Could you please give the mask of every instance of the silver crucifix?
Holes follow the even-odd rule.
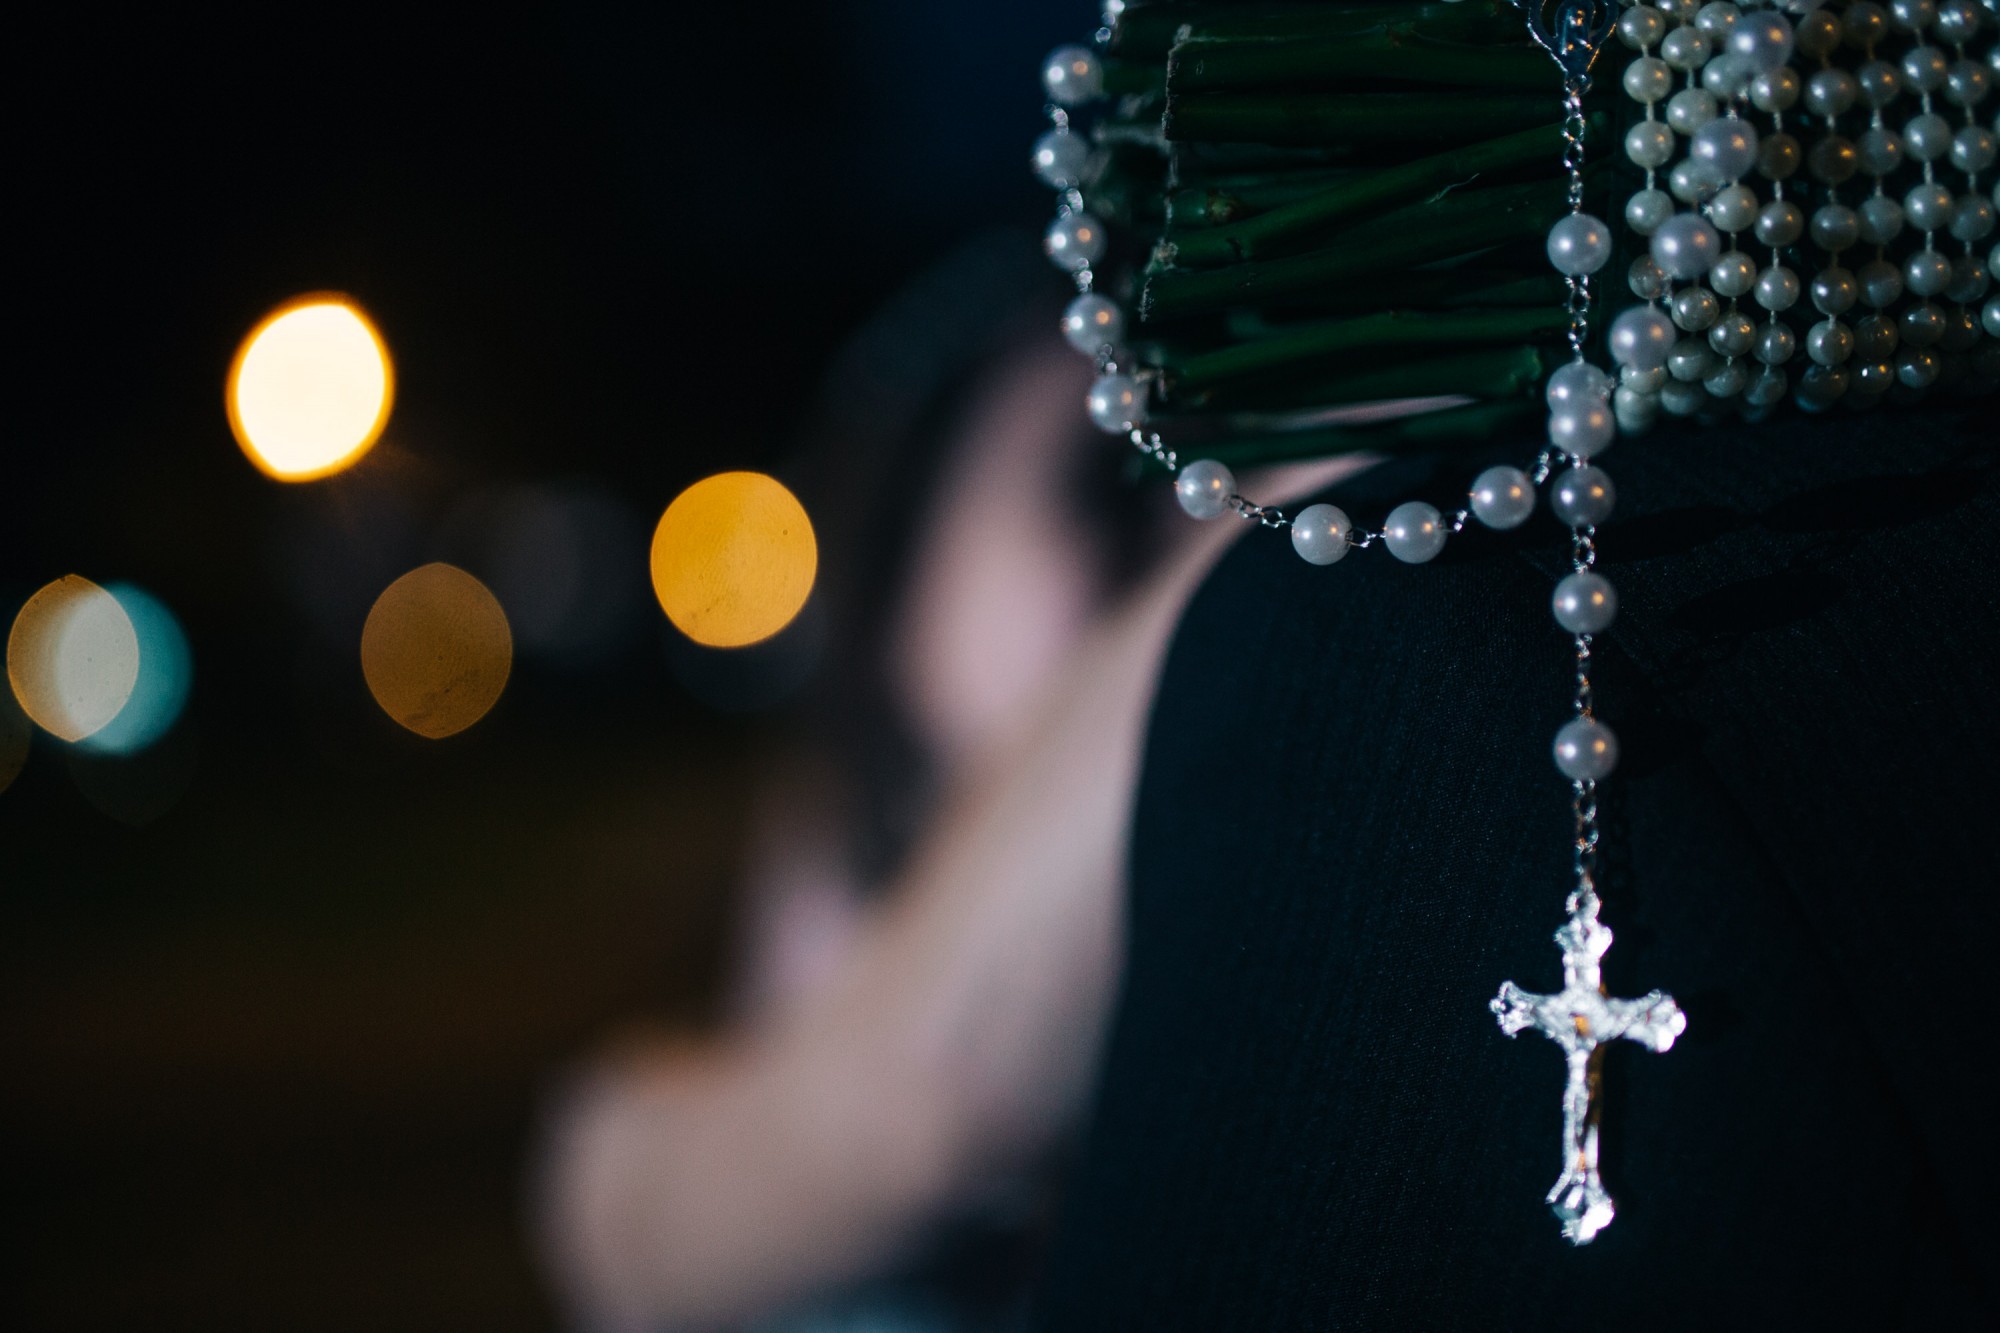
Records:
[[[1569,920],[1554,935],[1563,952],[1564,988],[1557,994],[1529,993],[1507,980],[1489,1006],[1508,1037],[1532,1026],[1553,1039],[1566,1054],[1568,1075],[1563,1102],[1563,1170],[1546,1198],[1562,1223],[1563,1235],[1575,1245],[1587,1244],[1614,1219],[1615,1209],[1598,1171],[1598,1075],[1603,1045],[1622,1037],[1635,1041],[1657,1052],[1665,1052],[1686,1029],[1686,1018],[1673,999],[1658,989],[1636,999],[1608,998],[1602,985],[1600,963],[1612,942],[1612,932],[1598,921],[1599,901],[1588,886],[1568,899]]]

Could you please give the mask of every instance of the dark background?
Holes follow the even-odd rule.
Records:
[[[526,1240],[523,1172],[538,1098],[567,1060],[621,1020],[695,1027],[713,1018],[749,789],[786,714],[716,690],[740,663],[674,644],[644,584],[644,538],[678,488],[722,467],[784,468],[799,452],[834,349],[913,274],[981,231],[1014,226],[1029,247],[1048,203],[1026,174],[1042,52],[1092,26],[1089,5],[945,6],[878,0],[812,12],[666,6],[515,17],[287,7],[234,17],[74,8],[15,33],[7,59],[10,373],[0,450],[0,599],[8,616],[34,588],[68,573],[140,583],[174,610],[194,645],[195,692],[175,732],[135,760],[91,760],[42,735],[0,803],[0,1095],[7,1257],[0,1311],[15,1328],[535,1328],[551,1320]],[[355,644],[369,600],[401,571],[451,551],[452,520],[472,498],[529,483],[588,486],[630,517],[602,603],[631,611],[587,662],[519,658],[499,707],[471,731],[439,743],[404,734],[366,696]],[[353,472],[302,487],[268,482],[237,451],[221,406],[235,345],[278,302],[318,289],[350,293],[375,317],[397,360],[398,404],[384,440]]]

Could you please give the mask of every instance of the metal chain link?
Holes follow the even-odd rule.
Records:
[[[1600,834],[1595,780],[1574,781],[1572,805],[1575,820],[1574,843],[1575,888],[1568,907],[1571,912],[1596,901],[1596,870]],[[1575,718],[1592,718],[1594,710],[1594,688],[1592,679],[1593,643],[1591,634],[1577,634],[1574,639],[1575,666],[1573,708]],[[1582,573],[1593,569],[1597,560],[1594,527],[1586,526],[1572,530],[1572,573]]]
[[[1562,165],[1568,176],[1567,198],[1571,214],[1582,213],[1585,191],[1583,168],[1585,163],[1587,123],[1582,100],[1588,81],[1584,79],[1569,79],[1565,84],[1564,115],[1561,130],[1563,140]],[[1590,330],[1591,291],[1589,274],[1573,274],[1566,277],[1567,294],[1565,307],[1568,320],[1568,341],[1574,360],[1583,361]]]

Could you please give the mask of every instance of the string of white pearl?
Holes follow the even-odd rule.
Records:
[[[1313,503],[1291,516],[1242,496],[1230,468],[1212,459],[1182,462],[1147,423],[1149,377],[1122,368],[1125,311],[1095,288],[1094,267],[1106,250],[1103,225],[1086,210],[1081,191],[1089,165],[1090,146],[1071,124],[1074,109],[1103,96],[1103,70],[1097,53],[1079,45],[1053,51],[1042,65],[1051,129],[1036,142],[1032,162],[1038,178],[1058,192],[1057,214],[1043,243],[1051,261],[1074,278],[1079,292],[1060,320],[1066,340],[1097,363],[1098,375],[1085,400],[1089,417],[1102,431],[1123,436],[1174,474],[1176,501],[1189,516],[1206,520],[1233,513],[1262,527],[1288,531],[1296,553],[1311,565],[1334,565],[1351,551],[1379,545],[1404,564],[1427,564],[1471,519],[1498,531],[1526,523],[1537,505],[1537,487],[1552,480],[1550,508],[1572,531],[1572,572],[1556,586],[1551,607],[1557,623],[1573,636],[1577,666],[1573,717],[1556,733],[1555,764],[1577,787],[1579,838],[1596,845],[1594,785],[1616,766],[1616,735],[1594,717],[1589,672],[1592,636],[1608,627],[1616,615],[1617,591],[1596,570],[1595,528],[1610,515],[1616,495],[1610,477],[1590,461],[1613,443],[1617,431],[1610,400],[1616,381],[1585,358],[1591,306],[1590,278],[1608,263],[1613,248],[1609,226],[1582,210],[1585,78],[1569,79],[1565,91],[1564,152],[1570,212],[1549,231],[1546,253],[1567,284],[1572,359],[1552,374],[1546,389],[1549,443],[1529,470],[1504,465],[1488,468],[1476,477],[1463,505],[1448,515],[1424,501],[1409,501],[1393,507],[1378,530],[1358,525],[1336,504]],[[1108,41],[1111,13],[1097,43]]]
[[[1759,416],[1791,393],[1801,409],[1821,412],[1840,400],[1863,408],[1890,391],[1918,396],[1950,372],[1974,374],[1981,389],[2000,381],[2000,298],[1987,296],[1994,257],[1982,262],[1975,246],[1992,233],[2000,188],[1983,197],[1977,176],[1994,165],[1995,133],[1977,123],[1975,108],[1989,93],[2000,51],[1988,51],[1988,68],[1967,57],[1966,48],[1994,19],[1976,0],[1854,0],[1837,15],[1814,0],[1789,0],[1797,27],[1773,4],[1660,0],[1630,6],[1619,19],[1620,38],[1639,55],[1627,68],[1623,86],[1646,116],[1627,136],[1627,156],[1647,172],[1646,186],[1629,200],[1625,220],[1651,244],[1627,275],[1631,290],[1646,302],[1614,323],[1614,352],[1625,366],[1615,408],[1623,429],[1643,429],[1660,410],[1683,416],[1725,404]],[[1785,370],[1801,343],[1781,315],[1807,295],[1821,319],[1804,331],[1808,366],[1793,389]],[[1808,285],[1784,264],[1783,251],[1807,236],[1826,259]],[[1825,195],[1810,217],[1787,197],[1787,183],[1802,167]],[[1824,130],[1807,151],[1787,128],[1786,116],[1800,102]],[[1908,158],[1921,162],[1925,179],[1896,201],[1884,183]],[[1859,103],[1869,109],[1870,125],[1855,144],[1839,132],[1839,119]],[[1897,264],[1886,252],[1907,224],[1923,232],[1921,247]],[[1856,208],[1842,201],[1839,189],[1859,172],[1868,173],[1874,192]],[[1866,58],[1856,77],[1830,60],[1843,40]],[[1919,108],[1897,132],[1884,113],[1912,92]],[[1896,63],[1876,58],[1876,46],[1892,37],[1917,43]],[[1933,93],[1962,109],[1964,124],[1955,131],[1934,109]],[[1967,178],[1961,193],[1937,179],[1946,159]],[[1874,247],[1874,257],[1850,272],[1846,253],[1861,244]],[[1769,254],[1762,268],[1741,247],[1746,230]],[[1768,183],[1769,201],[1761,203],[1745,179],[1753,169]],[[1687,153],[1660,190],[1655,173],[1672,162],[1684,139]],[[1947,260],[1938,243],[1947,230],[1964,252]],[[1794,55],[1820,66],[1807,80],[1789,65]],[[1760,136],[1747,117],[1752,110],[1769,115],[1769,130]],[[1761,328],[1742,312],[1744,297],[1763,310]],[[1870,311],[1852,326],[1841,319],[1859,303]],[[1738,360],[1748,354],[1763,367],[1752,374]],[[1686,87],[1673,92],[1674,73],[1686,75]],[[1970,363],[1937,355],[1972,352]],[[1918,301],[1896,311],[1906,292]]]

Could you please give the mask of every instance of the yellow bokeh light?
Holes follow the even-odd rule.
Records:
[[[348,299],[338,295],[322,294],[295,299],[267,316],[244,340],[229,374],[226,397],[231,428],[244,453],[266,474],[281,481],[306,481],[330,475],[355,463],[374,445],[386,425],[393,404],[394,374],[388,351],[373,323]]]
[[[812,590],[817,568],[816,540],[808,515],[793,494],[774,478],[756,472],[728,472],[709,477],[685,489],[663,513],[651,547],[651,575],[657,598],[673,624],[695,642],[712,647],[740,647],[765,639],[785,628],[804,605]]]
[[[376,701],[393,720],[417,734],[434,739],[454,735],[479,721],[499,699],[511,671],[513,646],[507,619],[497,599],[477,578],[454,566],[433,562],[397,578],[380,596],[368,614],[361,638],[361,660],[365,682]]]
[[[16,699],[30,719],[57,738],[73,742],[94,734],[112,721],[129,700],[139,676],[140,654],[137,630],[113,594],[82,576],[68,575],[39,589],[17,613],[7,641],[7,674]]]

